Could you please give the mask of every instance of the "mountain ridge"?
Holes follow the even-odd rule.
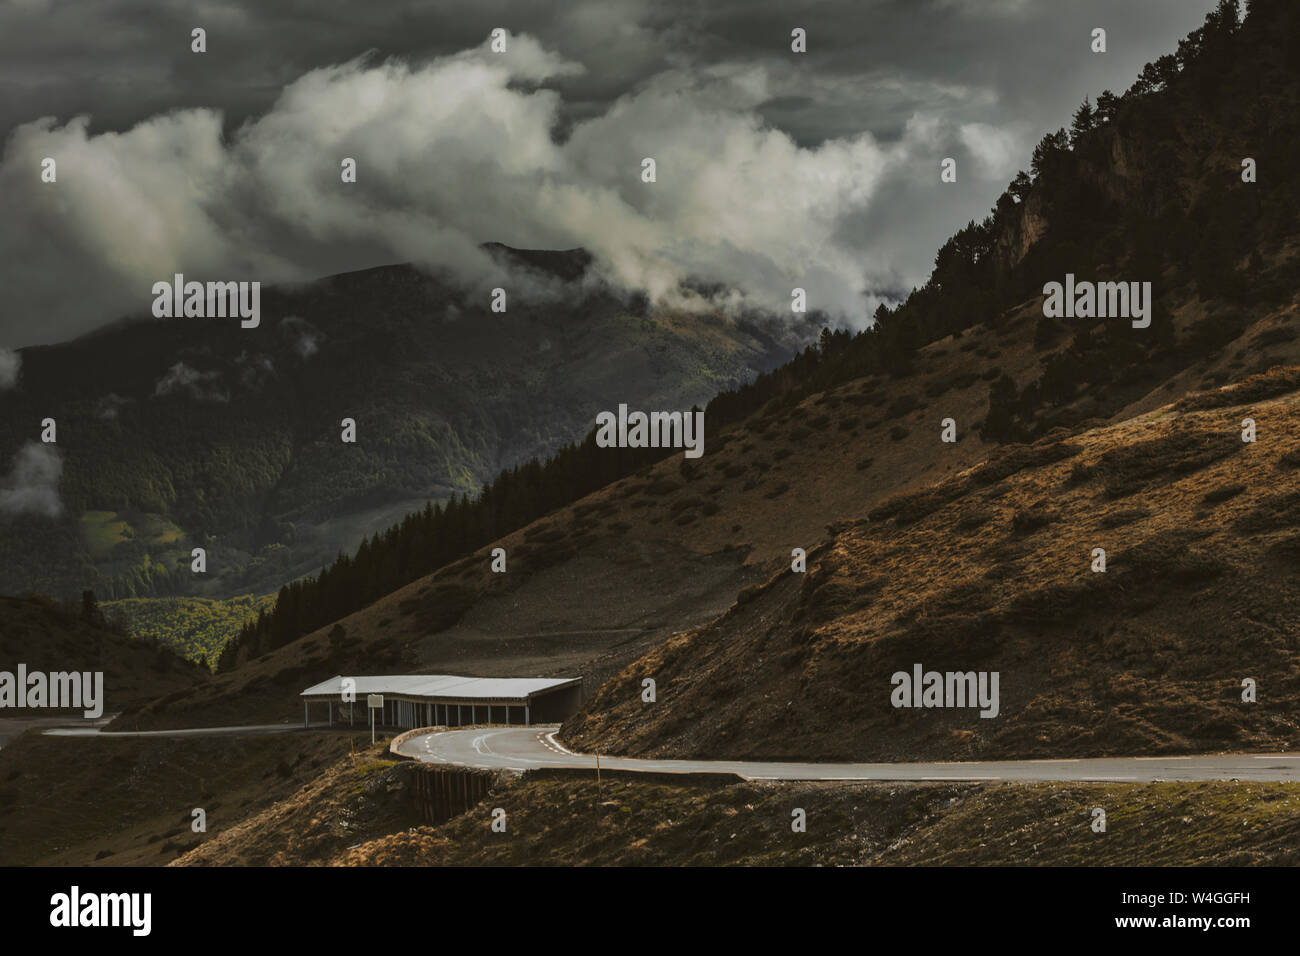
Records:
[[[711,395],[721,383],[739,383],[788,354],[777,330],[706,315],[689,317],[648,310],[596,286],[580,289],[568,307],[514,300],[506,314],[495,314],[408,265],[361,269],[294,288],[264,290],[262,328],[244,331],[235,323],[189,319],[128,321],[62,345],[23,349],[21,386],[5,396],[10,413],[0,424],[0,461],[10,461],[35,444],[42,418],[58,422],[58,444],[40,449],[55,472],[62,515],[8,514],[0,524],[0,591],[75,594],[91,586],[102,599],[157,594],[228,595],[270,589],[312,570],[430,500],[471,493],[504,468],[547,454],[580,437],[612,388],[639,402],[684,408]],[[580,251],[545,253],[497,246],[493,254],[573,278],[589,257]],[[198,544],[208,549],[209,572],[203,579],[190,573],[189,551]],[[343,417],[358,421],[357,446],[338,442]],[[32,540],[39,542],[25,561],[8,560]]]

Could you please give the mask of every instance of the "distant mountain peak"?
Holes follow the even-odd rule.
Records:
[[[499,261],[511,265],[521,265],[539,272],[554,276],[566,282],[576,281],[584,275],[594,258],[588,251],[580,247],[564,250],[519,249],[497,242],[482,243],[482,248]]]

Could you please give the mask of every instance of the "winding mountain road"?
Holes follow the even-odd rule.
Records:
[[[680,760],[600,757],[600,769],[666,773],[732,773],[749,780],[828,781],[997,781],[1094,782],[1219,781],[1300,782],[1300,753],[1292,754],[1256,754],[910,763],[815,763],[718,760]],[[547,768],[596,769],[595,755],[571,753],[554,738],[559,725],[538,725],[530,727],[481,727],[436,731],[408,738],[393,749],[398,753],[424,762],[483,769],[525,770]]]

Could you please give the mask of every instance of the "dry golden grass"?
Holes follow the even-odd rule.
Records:
[[[657,648],[618,674],[563,730],[571,746],[659,756],[896,760],[1132,754],[1288,748],[1300,744],[1300,725],[1290,704],[1300,692],[1300,604],[1295,541],[1300,530],[1300,407],[1297,394],[1251,388],[1253,403],[1182,411],[1168,406],[1133,420],[1030,447],[1002,449],[988,461],[927,489],[886,502],[868,520],[849,523],[810,560],[806,576],[783,571],[729,614]],[[926,669],[1000,672],[1001,715],[985,720],[974,710],[894,709],[889,702],[891,674],[920,662]],[[639,682],[648,675],[658,682],[658,703],[640,703]],[[1258,442],[1242,443],[1241,421],[1248,416],[1257,422]],[[1241,702],[1241,680],[1258,681],[1258,703]],[[1094,548],[1106,550],[1107,572],[1091,571]]]

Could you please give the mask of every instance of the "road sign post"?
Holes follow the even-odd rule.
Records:
[[[384,698],[382,694],[370,694],[367,698],[368,708],[371,720],[372,738],[372,746],[375,742],[375,727],[376,719],[375,714],[376,710],[381,710],[384,706]]]

